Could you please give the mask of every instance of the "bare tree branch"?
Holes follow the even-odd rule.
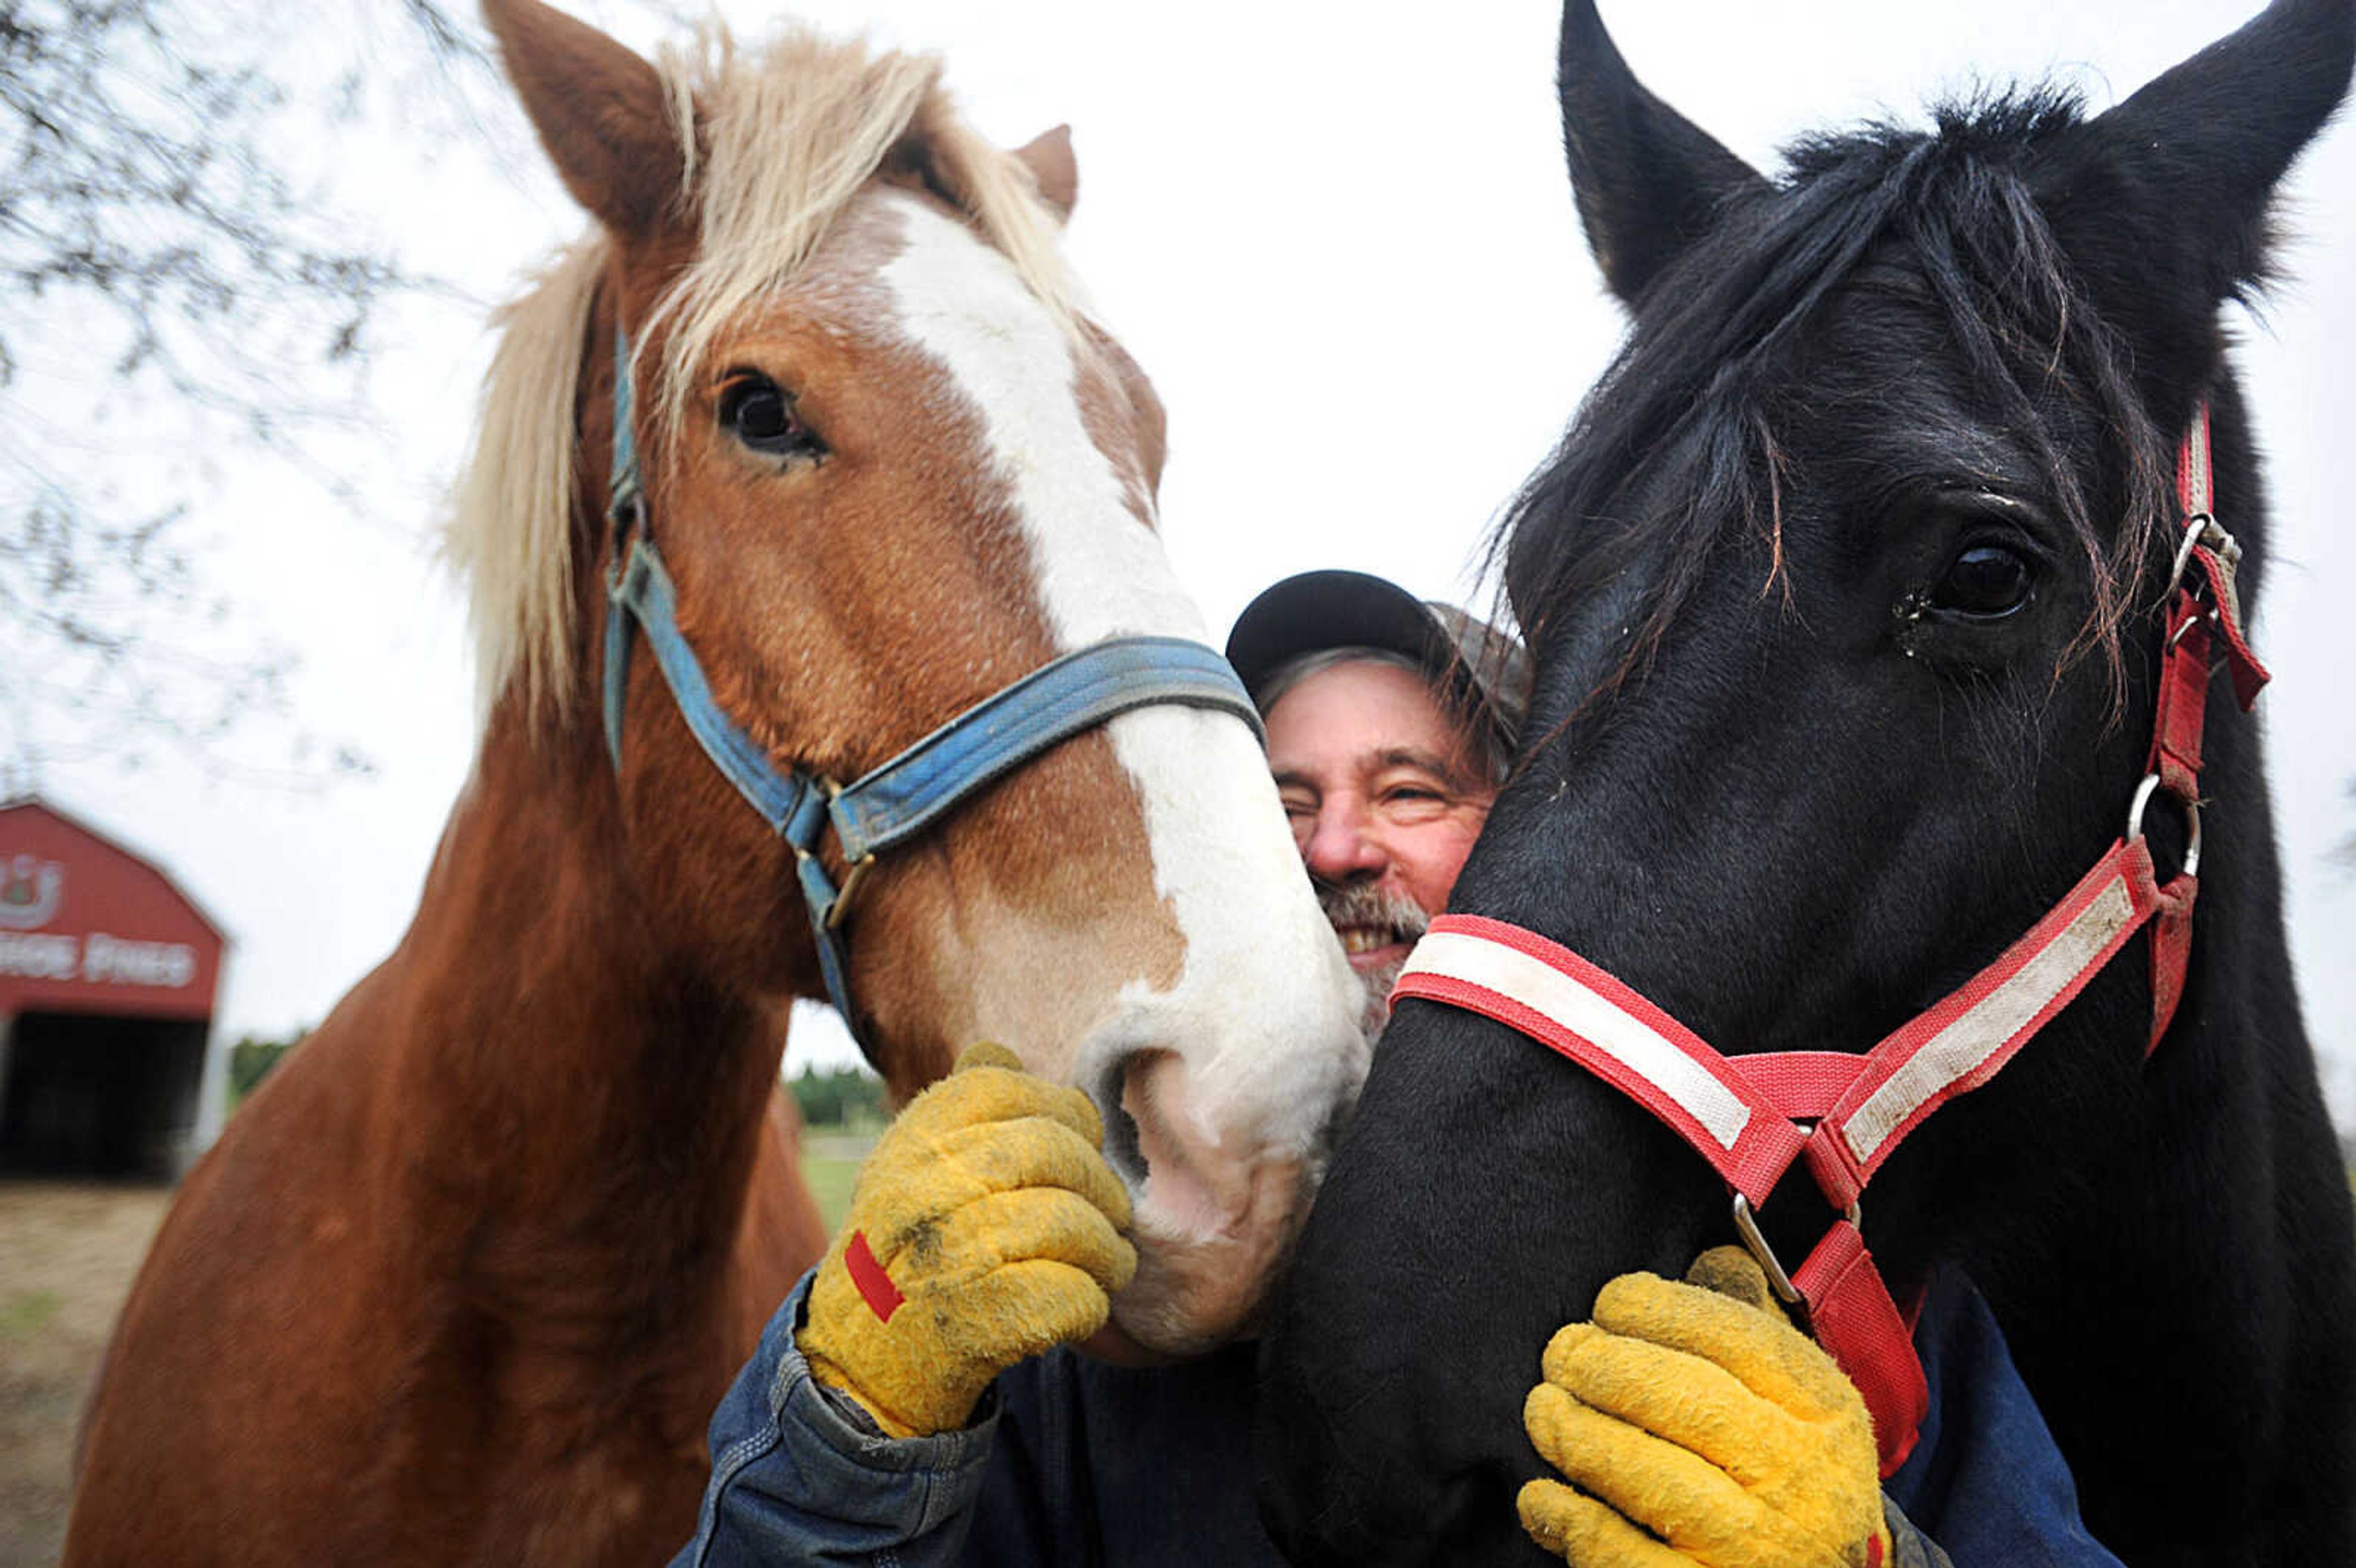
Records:
[[[13,433],[0,452],[0,771],[19,789],[37,780],[44,763],[113,755],[134,764],[154,747],[181,752],[211,771],[315,784],[368,770],[355,751],[296,731],[267,762],[236,747],[265,716],[288,723],[292,652],[246,625],[230,595],[215,590],[189,521],[217,493],[223,465],[258,454],[335,489],[337,475],[308,449],[321,433],[359,440],[369,430],[364,376],[391,302],[448,288],[409,273],[326,195],[337,132],[390,77],[462,103],[467,79],[489,79],[483,47],[433,0],[402,0],[395,49],[369,48],[378,12],[338,19],[250,0],[18,0],[0,9],[0,422]],[[343,41],[352,57],[300,82],[284,66],[318,51],[287,45],[294,28]]]

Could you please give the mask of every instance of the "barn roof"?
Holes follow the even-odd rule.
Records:
[[[91,840],[112,853],[134,862],[155,878],[226,948],[235,942],[223,926],[159,860],[39,795],[28,795],[0,800],[0,827],[14,813],[28,810],[44,814],[76,834]]]

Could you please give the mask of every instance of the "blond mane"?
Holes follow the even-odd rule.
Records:
[[[1029,169],[969,128],[940,85],[937,58],[885,51],[792,27],[757,56],[740,52],[724,26],[710,23],[689,50],[665,48],[658,59],[682,155],[682,207],[701,215],[698,257],[658,302],[647,327],[663,327],[661,364],[640,383],[662,389],[648,408],[663,436],[677,433],[714,344],[748,308],[789,280],[815,251],[835,218],[890,159],[921,170],[1008,260],[1076,344],[1083,344],[1081,296],[1061,257],[1058,221],[1039,198]],[[493,317],[501,337],[487,379],[475,443],[455,488],[444,553],[468,587],[483,713],[517,680],[527,707],[562,709],[574,686],[572,509],[576,457],[573,411],[589,312],[612,251],[605,231],[594,229],[554,258],[526,293]]]

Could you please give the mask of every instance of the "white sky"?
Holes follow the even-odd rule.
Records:
[[[1340,564],[1382,572],[1429,596],[1460,596],[1481,528],[1551,443],[1621,330],[1577,231],[1558,149],[1550,0],[1425,7],[1203,1],[1183,5],[827,0],[801,15],[948,56],[950,82],[983,130],[1011,145],[1059,121],[1074,125],[1083,186],[1069,247],[1104,315],[1155,379],[1173,416],[1164,530],[1179,570],[1220,630],[1260,586],[1294,571]],[[472,746],[472,698],[462,613],[426,545],[439,493],[458,461],[487,343],[474,312],[421,304],[403,313],[373,380],[382,421],[403,455],[366,468],[376,520],[358,525],[279,472],[224,463],[224,491],[206,524],[245,611],[306,660],[294,689],[307,722],[369,752],[377,776],[310,795],[210,780],[170,765],[52,767],[48,794],[164,861],[233,933],[222,1020],[229,1031],[278,1032],[315,1021],[399,938]],[[2329,853],[2356,834],[2356,730],[2348,703],[2356,537],[2328,467],[2356,429],[2356,135],[2340,126],[2313,148],[2292,179],[2293,273],[2240,356],[2272,462],[2276,564],[2256,633],[2278,678],[2264,701],[2304,1001],[2344,1125],[2356,1117],[2356,874]],[[2062,71],[2103,106],[2254,14],[2258,0],[1947,0],[1906,6],[1881,0],[1606,0],[1606,19],[1646,82],[1758,165],[1794,132],[1885,112],[1913,121],[1927,99],[1974,78]],[[579,222],[510,109],[480,129],[486,144],[422,152],[396,125],[359,150],[338,150],[337,197],[361,224],[491,298]],[[787,1063],[855,1059],[830,1014],[804,1008]],[[602,3],[581,12],[644,48],[661,32],[643,14]],[[727,6],[741,36],[760,37],[767,11]]]

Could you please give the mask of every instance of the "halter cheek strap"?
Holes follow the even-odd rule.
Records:
[[[645,527],[642,485],[633,432],[629,340],[616,335],[615,458],[608,515],[613,531],[602,704],[608,752],[619,773],[633,625],[642,633],[673,700],[710,761],[792,850],[829,998],[870,1058],[874,1054],[852,1010],[842,929],[852,895],[877,857],[932,827],[966,799],[1058,744],[1132,709],[1153,705],[1194,706],[1240,717],[1265,743],[1260,718],[1232,668],[1215,650],[1187,639],[1141,635],[1111,638],[1060,656],[972,706],[847,785],[796,767],[783,767],[718,705],[699,659],[678,627],[676,590]],[[830,825],[848,870],[838,887],[816,850]]]
[[[1860,1195],[1904,1139],[1941,1105],[1987,1083],[2147,924],[2152,924],[2153,1008],[2147,1057],[2168,1029],[2183,989],[2201,849],[2197,776],[2212,633],[2223,643],[2240,705],[2248,709],[2268,677],[2244,639],[2233,573],[2241,550],[2210,514],[2208,413],[2203,402],[2179,459],[2179,496],[2187,519],[2169,590],[2150,769],[2133,796],[2126,832],[2049,913],[1976,976],[1866,1051],[1723,1054],[1618,978],[1534,931],[1470,913],[1439,916],[1415,948],[1391,995],[1440,1002],[1498,1020],[1564,1055],[1628,1094],[1684,1138],[1729,1185],[1736,1228],[1783,1299],[1806,1310],[1815,1335],[1858,1386],[1872,1415],[1885,1477],[1912,1452],[1929,1393],[1909,1327],[1861,1238]],[[1751,1217],[1791,1168],[1801,1161],[1838,1218],[1797,1270],[1784,1272]],[[2154,794],[2167,794],[2187,816],[2190,835],[2181,870],[2161,884],[2142,831],[2142,815]]]

